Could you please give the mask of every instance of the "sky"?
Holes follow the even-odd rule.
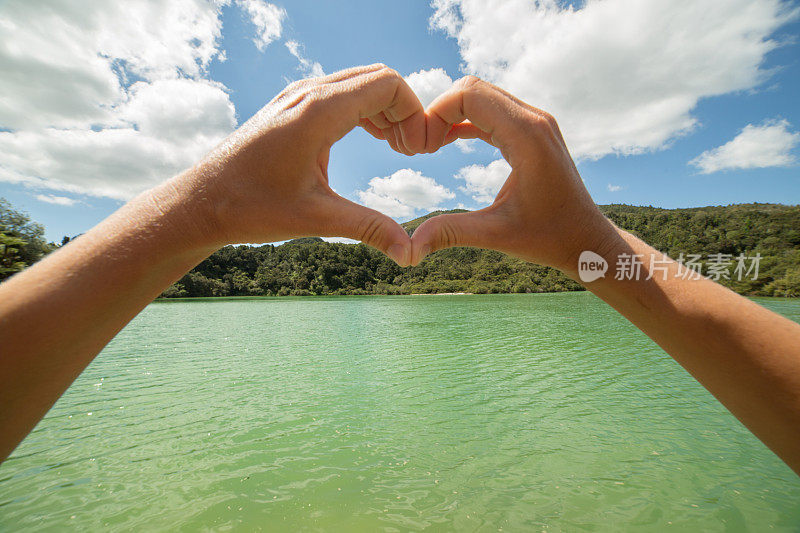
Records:
[[[671,208],[758,202],[800,204],[800,2],[787,0],[547,0],[319,1],[209,0],[49,1],[4,0],[0,10],[0,195],[44,225],[49,241],[86,232],[130,198],[190,166],[256,112],[291,81],[331,73],[351,66],[382,62],[401,72],[425,105],[465,74],[476,75],[555,115],[588,189],[598,204],[620,203]],[[329,168],[331,186],[341,195],[384,212],[402,222],[436,209],[475,209],[489,205],[510,170],[496,149],[477,141],[460,141],[435,153],[406,157],[357,128],[333,147]]]

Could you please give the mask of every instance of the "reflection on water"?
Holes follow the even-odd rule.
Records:
[[[520,530],[633,529],[794,530],[800,525],[800,480],[661,350],[607,306],[588,293],[540,295],[302,298],[168,302],[151,305],[105,349],[0,470],[0,529],[114,529],[181,530],[241,528],[247,530]],[[800,321],[800,301],[760,300],[762,304]]]

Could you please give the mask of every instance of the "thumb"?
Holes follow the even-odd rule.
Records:
[[[412,236],[412,242],[411,265],[417,265],[429,254],[441,249],[460,246],[469,246],[483,248],[493,248],[497,246],[502,234],[500,221],[492,206],[484,209],[472,212],[440,215],[429,219],[422,223],[414,232]]]
[[[330,223],[331,231],[336,236],[347,237],[361,241],[381,251],[402,267],[410,266],[411,257],[411,241],[405,230],[395,221],[384,214],[338,196],[334,201],[336,205],[333,210],[334,215]]]

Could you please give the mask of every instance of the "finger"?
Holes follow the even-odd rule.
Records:
[[[393,130],[395,139],[397,139],[397,143],[399,151],[405,155],[413,155],[414,153],[409,147],[405,138],[403,130],[400,125],[401,124],[392,124],[392,130]]]
[[[330,120],[338,126],[332,130],[332,143],[341,138],[363,118],[372,117],[381,113],[389,123],[398,125],[400,135],[396,139],[400,148],[412,153],[419,153],[425,149],[427,128],[424,111],[416,95],[397,72],[381,65],[377,70],[370,70],[328,85],[330,92],[328,96],[335,104],[335,112],[330,113]]]
[[[478,128],[468,121],[466,121],[459,124],[453,125],[447,134],[444,140],[444,144],[448,144],[458,139],[473,139],[478,138],[491,145],[492,143],[491,136],[486,132]]]
[[[361,127],[373,136],[378,139],[382,140],[386,140],[386,137],[378,127],[368,119],[362,119],[360,122]]]
[[[355,239],[378,249],[402,267],[409,266],[411,259],[411,241],[405,230],[394,220],[382,213],[350,201],[338,195],[332,195],[325,206],[319,207],[334,215],[329,217],[326,226],[323,230],[324,236],[335,236]]]
[[[447,91],[435,99],[426,110],[428,116],[426,149],[431,150],[445,144],[453,128],[468,119],[471,126],[464,126],[464,132],[478,133],[474,128],[484,133],[479,137],[502,149],[504,144],[510,140],[510,126],[520,113],[520,102],[493,85],[472,76],[468,76],[459,80]]]
[[[309,81],[319,83],[335,83],[343,80],[348,79],[367,73],[374,72],[386,66],[379,63],[375,64],[367,65],[353,67],[341,70],[328,75],[323,76],[316,78],[308,78]]]
[[[402,152],[398,145],[398,141],[395,129],[391,127],[388,128],[383,130],[382,129],[382,133],[392,149],[398,152]]]
[[[376,125],[379,129],[385,129],[391,126],[391,122],[388,120],[383,112],[368,117],[372,123]]]
[[[463,213],[440,215],[429,219],[424,222],[414,231],[412,238],[411,265],[417,265],[429,254],[441,249],[458,246],[472,246],[482,248],[491,248],[496,247],[503,237],[502,220],[492,206],[481,210]]]
[[[314,78],[307,78],[291,82],[276,96],[276,100],[287,98],[296,98],[298,93],[301,93],[330,84],[378,70],[383,65],[377,64],[354,67],[335,72],[332,74]]]

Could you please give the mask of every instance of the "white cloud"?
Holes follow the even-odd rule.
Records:
[[[497,84],[524,100],[555,114],[574,156],[594,159],[610,153],[629,154],[664,148],[677,137],[690,131],[697,123],[691,112],[701,98],[758,87],[770,73],[761,68],[766,54],[778,45],[770,36],[795,15],[782,0],[650,0],[586,0],[579,9],[553,0],[433,0],[432,26],[457,39],[465,71]]]
[[[62,196],[58,196],[49,194],[46,195],[42,194],[38,194],[34,196],[38,200],[47,203],[64,206],[70,206],[75,205],[79,201],[74,199]]]
[[[199,137],[216,138],[222,133],[230,130],[235,123],[235,110],[222,84],[207,80],[174,79],[176,80],[161,80],[150,83],[137,82],[129,88],[129,101],[120,108],[120,116],[127,121],[138,125],[138,131],[142,134],[176,142],[189,138],[195,139]]]
[[[421,70],[408,75],[405,80],[415,93],[424,107],[426,107],[438,96],[451,87],[453,81],[443,68],[434,68],[427,70]]]
[[[453,144],[463,153],[467,154],[475,152],[476,148],[475,145],[478,139],[457,139]]]
[[[19,182],[59,190],[82,193],[125,200],[192,165],[225,136],[235,125],[234,108],[227,95],[218,84],[209,81],[179,79],[136,84],[131,88],[129,101],[116,110],[117,116],[128,125],[95,130],[49,128],[0,133],[0,181]]]
[[[287,15],[285,9],[261,0],[237,0],[237,5],[248,14],[258,33],[253,40],[259,50],[262,51],[272,42],[280,38],[282,31],[282,25],[283,21]]]
[[[614,185],[609,183],[607,186],[608,191],[613,192],[617,192],[623,189],[623,187],[619,185]]]
[[[424,176],[421,172],[410,169],[402,169],[395,172],[390,176],[372,178],[369,182],[367,190],[357,192],[360,201],[363,205],[377,210],[391,217],[407,217],[414,216],[418,210],[432,211],[440,208],[439,204],[444,201],[455,197],[454,193],[431,178]]]
[[[324,76],[325,73],[320,63],[311,60],[305,57],[304,52],[304,48],[298,41],[291,40],[284,43],[289,51],[298,61],[298,70],[303,73],[303,78]]]
[[[800,142],[800,133],[793,133],[789,130],[790,124],[785,120],[769,120],[760,125],[747,124],[735,138],[721,146],[704,152],[688,163],[700,169],[702,175],[725,170],[789,166],[796,162],[796,158],[790,153]]]
[[[118,73],[121,66],[128,72],[149,81],[155,79],[200,76],[218,52],[217,43],[221,28],[217,5],[200,0],[108,2],[98,0],[75,3],[54,3],[45,8],[33,2],[11,0],[0,4],[0,31],[3,35],[0,45],[0,95],[0,126],[12,129],[34,128],[39,126],[84,127],[97,122],[107,122],[113,118],[113,107],[126,98]]]
[[[502,158],[492,162],[485,166],[476,164],[461,168],[455,176],[455,178],[465,180],[465,186],[460,188],[463,192],[470,194],[475,201],[479,203],[492,203],[497,194],[505,182],[511,171],[511,166]]]
[[[0,131],[0,180],[71,192],[126,199],[188,167],[235,128],[235,110],[224,86],[207,78],[207,67],[214,58],[220,57],[219,42],[221,30],[220,3],[202,0],[108,2],[96,0],[78,3],[52,3],[45,9],[32,2],[11,1],[0,4],[0,29],[5,37],[0,43],[0,127],[11,131]]]

